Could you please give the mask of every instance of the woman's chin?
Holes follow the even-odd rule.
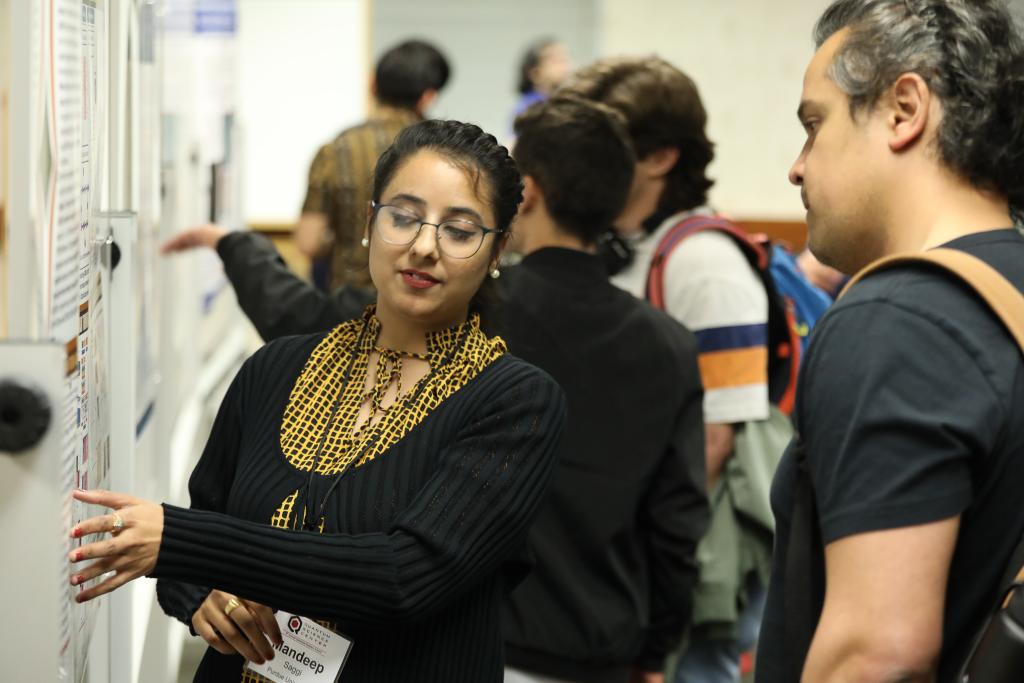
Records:
[[[430,297],[417,295],[399,297],[392,307],[394,313],[404,319],[425,329],[440,329],[462,321],[454,319],[454,314],[439,302]]]

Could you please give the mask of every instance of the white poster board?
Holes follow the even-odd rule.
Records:
[[[195,416],[214,388],[233,373],[244,351],[245,328],[230,294],[213,294],[214,306],[203,312],[214,275],[225,288],[216,257],[203,269],[194,258],[164,259],[157,254],[160,242],[173,233],[202,221],[216,205],[219,217],[238,216],[238,195],[232,101],[222,93],[167,116],[163,108],[164,11],[173,0],[0,0],[0,106],[0,201],[4,202],[1,312],[8,326],[0,325],[0,378],[27,375],[47,398],[50,412],[46,438],[20,456],[0,453],[0,532],[17,553],[13,562],[0,563],[0,602],[10,615],[25,615],[26,628],[13,628],[0,642],[0,657],[6,662],[4,680],[84,683],[172,683],[181,646],[181,628],[158,612],[152,582],[140,581],[85,606],[73,602],[80,589],[69,585],[70,529],[77,520],[100,513],[71,502],[73,488],[112,488],[159,500],[180,495],[203,436]],[[217,35],[189,58],[198,69],[214,42],[229,53],[234,0],[196,0],[190,3]],[[203,91],[209,94],[232,81],[232,60],[225,59],[223,72]],[[202,126],[208,112],[219,111],[217,126]],[[165,213],[164,196],[186,200]],[[216,182],[221,200],[212,202],[208,190]],[[6,413],[0,413],[0,442],[4,437]],[[28,655],[35,660],[18,669]]]
[[[0,657],[4,662],[4,678],[14,681],[74,682],[73,627],[71,612],[56,596],[67,596],[70,574],[68,565],[70,508],[63,465],[54,455],[65,449],[62,427],[67,391],[63,362],[66,354],[64,345],[54,342],[0,342],[0,404],[6,412],[19,405],[18,421],[23,424],[45,416],[42,436],[22,450],[0,443],[0,533],[12,550],[9,559],[0,564],[0,585],[4,586],[3,604],[12,624],[0,641]],[[35,405],[29,405],[23,395],[11,395],[11,391],[32,391]],[[12,422],[10,414],[4,422]]]
[[[5,581],[4,604],[17,614],[50,611],[57,616],[58,633],[50,659],[58,663],[60,680],[80,681],[85,670],[91,635],[102,601],[79,605],[72,599],[82,588],[70,587],[67,554],[73,544],[67,537],[73,523],[96,512],[71,501],[71,489],[106,487],[109,469],[108,348],[106,280],[108,272],[95,223],[97,190],[102,186],[101,139],[96,122],[102,120],[105,100],[105,0],[33,0],[4,6],[6,29],[13,38],[10,82],[12,107],[6,138],[15,141],[5,162],[5,193],[11,200],[6,235],[9,239],[10,288],[5,300],[12,312],[8,333],[15,338],[33,340],[60,355],[52,368],[39,369],[40,378],[57,373],[59,394],[48,386],[52,435],[34,453],[49,464],[10,479],[11,485],[40,488],[46,495],[33,502],[32,510],[51,509],[59,512],[59,527],[49,539],[52,548],[59,549],[60,580],[37,592],[25,591],[22,583]],[[5,344],[2,348],[6,367],[18,369],[37,355],[32,347]],[[21,551],[32,544],[15,533],[5,538]],[[38,570],[49,562],[27,553],[24,561]],[[23,511],[9,508],[4,514],[16,519]],[[39,482],[31,477],[44,474],[49,479]],[[12,643],[19,648],[26,645],[17,637]],[[20,680],[45,680],[32,675]]]

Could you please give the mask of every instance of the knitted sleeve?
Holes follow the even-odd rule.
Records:
[[[223,510],[236,463],[241,431],[241,416],[243,387],[250,361],[246,362],[232,382],[219,409],[204,451],[190,481],[189,487],[193,509],[217,511]],[[165,613],[181,621],[191,629],[192,616],[206,598],[210,591],[208,584],[187,582],[170,579],[159,579],[156,589],[158,602]]]
[[[437,470],[407,508],[386,532],[355,535],[329,534],[273,528],[210,511],[165,505],[165,523],[159,558],[152,576],[214,587],[268,605],[307,616],[335,620],[340,628],[380,627],[422,618],[441,608],[494,572],[520,548],[550,479],[566,413],[561,389],[550,377],[522,362],[493,366],[477,379],[489,382],[484,397],[465,410],[450,412],[467,416],[457,438],[439,454]]]

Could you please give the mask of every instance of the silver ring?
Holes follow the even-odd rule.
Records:
[[[117,512],[113,512],[114,522],[110,533],[115,533],[121,531],[124,527],[124,521]]]

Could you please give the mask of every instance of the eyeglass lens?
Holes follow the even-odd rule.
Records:
[[[456,258],[467,258],[472,256],[478,251],[486,233],[482,227],[468,221],[458,220],[445,221],[436,226],[420,219],[415,214],[398,208],[384,205],[378,211],[376,225],[382,239],[386,242],[396,245],[405,245],[411,243],[418,237],[422,225],[429,225],[436,228],[439,249],[447,255]]]

